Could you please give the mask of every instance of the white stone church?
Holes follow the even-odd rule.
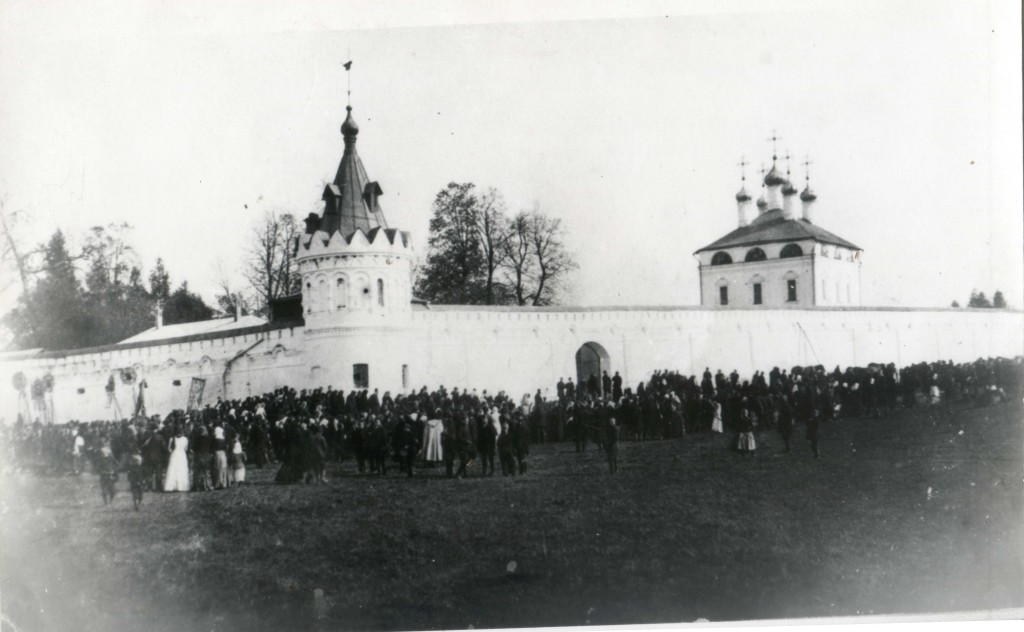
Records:
[[[662,368],[698,374],[707,366],[748,375],[756,370],[814,364],[847,366],[872,362],[967,361],[983,356],[1015,356],[1024,351],[1024,315],[1020,311],[868,308],[860,306],[860,248],[820,227],[813,212],[816,197],[808,185],[800,194],[774,163],[763,179],[764,191],[753,212],[746,190],[737,193],[738,228],[696,252],[700,267],[701,307],[501,307],[429,305],[411,295],[416,254],[409,233],[388,225],[380,200],[385,190],[369,178],[355,147],[360,130],[349,109],[341,130],[345,148],[334,179],[323,191],[324,210],[306,218],[306,230],[296,246],[303,293],[273,304],[271,318],[239,317],[153,328],[114,345],[76,350],[30,350],[0,354],[0,377],[9,383],[21,372],[29,383],[46,378],[53,388],[38,397],[12,390],[0,400],[2,423],[11,423],[19,416],[57,422],[130,416],[142,394],[149,415],[263,393],[278,387],[360,389],[399,392],[441,386],[507,392],[516,397],[539,390],[551,396],[559,377],[582,382],[594,372],[619,373],[630,387]]]

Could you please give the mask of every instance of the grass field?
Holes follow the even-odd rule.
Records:
[[[985,409],[921,409],[886,418],[833,422],[823,427],[822,459],[814,460],[802,440],[785,456],[775,434],[758,433],[758,454],[746,459],[727,450],[728,437],[700,435],[670,441],[620,444],[620,474],[612,478],[595,447],[578,456],[568,443],[533,447],[527,477],[447,480],[441,470],[422,470],[417,478],[356,476],[351,461],[332,473],[328,486],[273,486],[272,471],[249,471],[253,486],[202,494],[149,494],[141,512],[133,512],[124,481],[113,507],[103,507],[96,478],[7,476],[2,485],[2,605],[4,618],[27,630],[136,630],[409,629],[639,623],[978,610],[1024,606],[1024,506],[1021,405]]]

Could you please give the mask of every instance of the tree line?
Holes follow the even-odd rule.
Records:
[[[971,293],[966,307],[973,308],[985,308],[1004,309],[1008,307],[1002,292],[997,289],[993,295],[991,301],[986,297],[985,293],[974,289]],[[954,308],[960,308],[959,302],[954,300],[950,306]]]
[[[245,292],[237,291],[221,270],[214,305],[209,305],[182,280],[175,286],[162,258],[158,257],[147,278],[144,274],[140,259],[130,242],[131,225],[124,223],[93,227],[84,235],[74,236],[79,246],[71,246],[63,231],[56,230],[47,242],[27,248],[18,237],[18,228],[25,220],[23,212],[7,212],[0,203],[0,259],[5,281],[0,291],[17,291],[17,303],[2,319],[13,335],[13,348],[75,349],[116,343],[155,326],[158,310],[164,325],[194,322],[237,313],[268,315],[270,301],[300,290],[294,258],[294,241],[298,233],[294,216],[267,211],[254,222],[243,265],[250,288]]]
[[[480,192],[472,182],[452,182],[435,197],[429,228],[428,252],[424,264],[418,268],[414,291],[417,297],[432,303],[474,305],[527,305],[540,306],[553,304],[563,289],[568,275],[577,265],[565,244],[565,233],[560,220],[544,213],[538,205],[510,216],[499,192],[493,188]]]
[[[0,266],[4,270],[2,292],[17,284],[18,303],[2,320],[12,333],[14,348],[74,349],[116,343],[154,326],[158,309],[165,326],[242,313],[268,317],[272,301],[302,291],[296,261],[296,242],[303,231],[294,214],[266,211],[254,219],[241,261],[248,287],[241,291],[230,283],[229,276],[220,271],[214,305],[209,305],[182,280],[175,286],[163,260],[158,257],[148,275],[144,273],[140,258],[130,242],[131,225],[124,223],[93,227],[84,235],[72,235],[70,242],[62,230],[55,231],[47,242],[28,247],[18,235],[26,220],[24,211],[8,212],[0,199]],[[480,194],[472,183],[451,183],[436,196],[430,223],[429,251],[415,281],[416,296],[435,303],[505,305],[549,305],[555,301],[568,273],[577,266],[565,247],[562,223],[536,208],[509,216],[499,193],[492,188]]]

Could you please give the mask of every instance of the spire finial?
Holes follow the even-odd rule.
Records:
[[[349,139],[354,139],[359,131],[358,126],[352,118],[351,113],[352,109],[351,102],[351,67],[352,63],[351,59],[343,64],[348,82],[348,87],[347,94],[348,100],[346,108],[347,113],[346,118],[341,127],[341,131],[346,140],[347,144]]]
[[[345,62],[343,65],[346,71],[347,83],[347,110],[351,112],[351,68],[352,64],[350,50],[349,48],[349,61]]]
[[[805,180],[809,185],[809,166],[814,163],[810,159],[808,154],[802,164],[805,168]]]
[[[763,189],[765,185],[764,182],[765,172],[766,172],[764,163],[762,163],[760,167],[761,181],[761,185]]]
[[[745,168],[749,163],[746,161],[744,156],[741,156],[741,160],[738,164],[741,168],[741,182],[745,182]]]
[[[787,180],[789,179],[790,175],[790,161],[791,157],[788,151],[788,150],[784,153],[784,158],[786,162],[786,168]]]
[[[777,159],[777,140],[781,139],[781,137],[778,137],[775,129],[772,130],[772,136],[769,140],[773,143],[773,153],[772,155],[773,167]]]

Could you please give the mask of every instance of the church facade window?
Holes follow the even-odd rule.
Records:
[[[378,306],[382,307],[385,305],[384,290],[384,283],[383,279],[377,279],[377,294]]]
[[[753,305],[762,305],[762,284],[759,282],[755,282],[753,285]]]
[[[711,266],[725,265],[733,263],[732,257],[726,252],[722,251],[714,254],[711,261]]]
[[[798,257],[803,256],[803,250],[798,244],[792,243],[783,247],[780,253],[780,258],[785,258]]]
[[[719,297],[720,305],[728,305],[728,287],[724,285],[719,287]]]
[[[756,247],[747,252],[745,258],[745,262],[752,262],[763,261],[767,259],[765,252],[761,249]]]
[[[789,279],[786,281],[787,287],[787,302],[797,302],[797,285],[795,279]]]

